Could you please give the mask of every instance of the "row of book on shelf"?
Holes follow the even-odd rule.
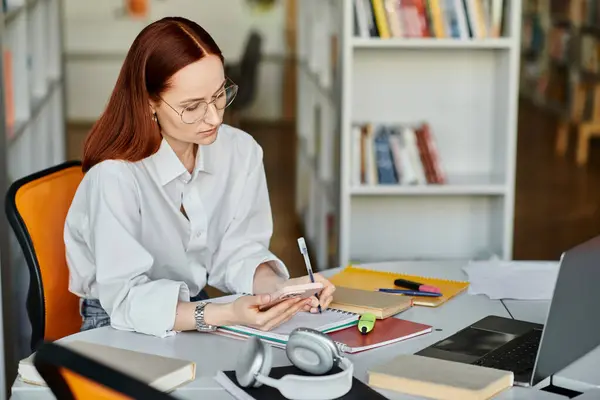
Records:
[[[600,66],[600,48],[599,35],[590,33],[588,34],[584,33],[581,37],[581,63],[580,67],[582,71],[587,73],[598,74],[600,71],[599,64]]]
[[[600,5],[598,0],[584,0],[583,7],[581,14],[583,18],[582,25],[586,26],[600,28]]]
[[[597,0],[550,0],[548,4],[548,0],[525,0],[525,12],[532,13],[538,13],[547,9],[552,19],[560,23],[574,23],[573,26],[597,26],[600,21],[600,5]]]
[[[573,36],[570,28],[558,26],[553,26],[546,37],[548,41],[548,52],[551,59],[556,63],[564,63],[569,59],[571,46],[573,45]]]
[[[362,123],[354,125],[352,131],[353,138],[352,155],[354,184],[359,185],[394,184],[406,185],[445,184],[447,180],[434,137],[429,124],[425,122],[413,125]]]
[[[355,30],[357,36],[366,38],[375,37],[385,39],[389,38],[422,37],[465,39],[497,38],[503,36],[503,29],[507,15],[507,0],[354,0]]]

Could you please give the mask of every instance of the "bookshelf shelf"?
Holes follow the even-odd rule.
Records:
[[[31,118],[24,120],[17,120],[13,127],[7,127],[7,138],[9,146],[13,142],[18,139],[18,137],[24,133],[30,124],[35,120],[42,110],[44,110],[53,98],[55,92],[59,91],[62,86],[62,80],[59,79],[49,82],[49,87],[43,97],[36,98],[32,99],[30,108],[31,110]]]
[[[600,116],[599,98],[595,93],[600,93],[598,58],[599,50],[600,16],[597,0],[569,0],[545,2],[536,0],[524,0],[523,4],[525,12],[523,49],[527,57],[523,57],[522,63],[521,96],[540,108],[554,113],[559,120],[555,138],[555,149],[557,156],[564,157],[568,154],[569,136],[573,133],[577,136],[574,154],[574,162],[580,166],[587,164],[589,155],[589,140],[597,135]]]
[[[64,133],[64,84],[62,59],[61,0],[11,0],[7,2],[8,11],[4,12],[2,31],[3,82],[2,91],[5,107],[3,115],[3,134],[10,157],[8,168],[11,180],[16,179],[65,160],[66,154]],[[44,150],[36,148],[41,143],[49,143]]]
[[[436,48],[445,49],[461,49],[459,48],[488,50],[497,49],[508,49],[514,45],[514,41],[505,38],[491,39],[450,39],[428,38],[384,39],[376,38],[352,38],[352,44],[355,49],[385,48],[394,49],[413,48],[436,49]]]
[[[504,196],[507,192],[507,186],[500,184],[466,184],[462,185],[453,183],[441,185],[382,185],[355,185],[350,188],[351,195],[356,196],[403,196],[407,195],[420,196],[434,195],[447,196]]]
[[[483,29],[473,27],[471,18],[465,18],[467,25],[459,23],[459,31],[443,32],[445,13],[436,25],[428,14],[416,19],[405,17],[415,11],[402,8],[411,6],[398,1],[399,9],[386,9],[384,0],[306,0],[299,3],[299,61],[311,68],[299,72],[297,133],[301,142],[297,173],[296,210],[303,223],[309,246],[314,247],[319,269],[346,265],[350,262],[372,262],[390,260],[472,258],[494,254],[506,260],[512,257],[516,147],[517,100],[519,89],[519,64],[521,53],[521,0],[504,0],[493,2],[502,6],[491,11],[490,25]],[[325,51],[322,43],[336,43]]]
[[[2,71],[0,118],[0,186],[4,193],[13,181],[66,160],[65,117],[65,82],[63,70],[62,0],[4,0],[0,22],[0,67]],[[30,328],[25,308],[29,276],[24,258],[17,240],[7,225],[0,230],[8,232],[8,238],[0,237],[0,253],[10,254],[2,259],[2,298],[4,306],[4,341],[10,346],[5,346],[6,365],[16,366],[19,360],[30,354]],[[9,376],[15,376],[17,371],[9,371]]]
[[[44,1],[42,0],[26,0],[23,2],[12,2],[14,5],[10,4],[11,2],[8,2],[7,10],[4,10],[3,14],[4,18],[4,24],[6,25],[8,24],[19,15],[33,8],[37,5],[38,1]]]

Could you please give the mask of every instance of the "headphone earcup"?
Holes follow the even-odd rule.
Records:
[[[256,376],[260,374],[268,376],[272,366],[272,349],[259,339],[256,337],[249,337],[244,348],[240,356],[236,369],[236,378],[240,386],[245,387],[258,387],[262,384],[256,380]]]
[[[259,374],[266,376],[269,376],[272,366],[272,347],[268,345],[261,341],[260,342],[263,348],[263,354],[264,354],[262,363]],[[258,387],[263,384],[255,379],[253,387]]]
[[[286,353],[289,360],[298,368],[308,373],[316,375],[321,375],[330,371],[334,364],[335,353],[332,346],[337,349],[331,339],[320,332],[314,332],[303,329],[295,331],[290,335],[286,348]]]

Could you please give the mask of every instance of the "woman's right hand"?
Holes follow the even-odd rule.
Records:
[[[277,327],[292,318],[297,312],[302,311],[304,307],[311,304],[311,299],[292,298],[284,301],[266,310],[262,311],[258,307],[268,304],[271,297],[267,294],[262,295],[242,296],[234,301],[231,305],[232,316],[235,323],[264,331],[268,331]]]

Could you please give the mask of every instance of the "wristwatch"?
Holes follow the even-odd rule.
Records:
[[[204,312],[205,308],[208,303],[206,302],[199,302],[195,308],[194,315],[196,323],[196,329],[201,332],[209,332],[216,331],[217,327],[206,323],[204,317]]]

